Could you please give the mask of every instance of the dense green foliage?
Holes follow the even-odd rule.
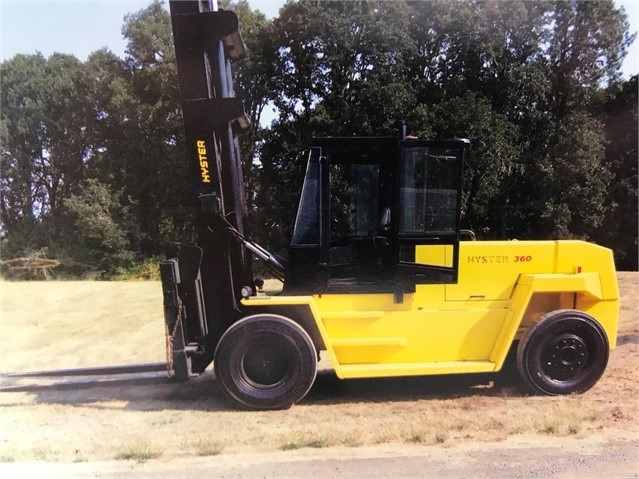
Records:
[[[463,223],[481,238],[585,238],[614,248],[619,269],[637,269],[637,77],[623,82],[618,70],[631,40],[625,15],[611,1],[448,1],[398,2],[290,2],[272,22],[242,1],[224,5],[237,11],[250,55],[236,66],[236,90],[256,128],[241,139],[252,236],[266,247],[283,253],[289,240],[305,163],[301,155],[313,135],[391,135],[397,119],[406,119],[411,135],[430,138],[469,137],[473,146],[465,168]],[[69,55],[18,55],[2,64],[0,129],[2,258],[27,256],[47,246],[49,256],[112,274],[160,253],[168,240],[193,238],[190,183],[182,156],[182,125],[169,14],[158,1],[125,19],[123,33],[129,44],[124,59],[108,51],[95,51],[84,63]]]

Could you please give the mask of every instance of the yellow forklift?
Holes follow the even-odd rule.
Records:
[[[235,13],[215,10],[208,1],[170,1],[170,5],[185,126],[186,160],[191,166],[198,227],[198,244],[171,243],[161,269],[170,375],[182,381],[201,373],[212,363],[221,389],[237,406],[252,409],[283,409],[301,400],[313,385],[321,350],[326,352],[339,379],[497,372],[503,367],[509,350],[516,345],[518,371],[532,392],[553,395],[579,393],[590,389],[605,371],[610,350],[616,346],[619,294],[611,250],[581,241],[476,241],[460,226],[463,165],[469,142],[463,139],[435,141],[410,138],[400,123],[395,137],[316,138],[308,150],[306,171],[287,261],[271,253],[245,236],[246,205],[237,137],[251,127],[240,100],[234,95],[231,64],[246,54]],[[263,261],[284,287],[278,295],[257,294],[262,282],[253,275],[252,259]]]

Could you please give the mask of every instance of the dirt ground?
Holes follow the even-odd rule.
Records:
[[[0,283],[0,476],[11,477],[17,475],[51,477],[145,477],[159,474],[165,477],[198,477],[204,474],[228,477],[306,476],[311,477],[391,477],[404,476],[477,477],[639,477],[639,301],[639,273],[619,273],[622,305],[618,345],[600,382],[586,394],[557,398],[529,396],[499,377],[487,376],[340,381],[325,367],[307,398],[288,411],[242,412],[230,409],[223,399],[211,372],[186,383],[169,382],[158,364],[165,360],[161,292],[157,283]],[[117,364],[147,366],[144,372],[96,371],[86,369]],[[25,376],[24,372],[45,370],[47,375]]]

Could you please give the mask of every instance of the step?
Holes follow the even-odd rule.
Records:
[[[495,363],[486,360],[484,361],[461,361],[439,362],[411,363],[385,363],[363,364],[341,364],[335,368],[339,377],[344,378],[390,377],[406,376],[450,374],[477,373],[484,373],[493,372],[495,368]]]

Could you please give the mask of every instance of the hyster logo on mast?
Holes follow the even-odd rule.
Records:
[[[210,183],[209,164],[208,166],[207,152],[206,145],[204,140],[197,140],[196,142],[199,158],[201,178],[202,183]]]

